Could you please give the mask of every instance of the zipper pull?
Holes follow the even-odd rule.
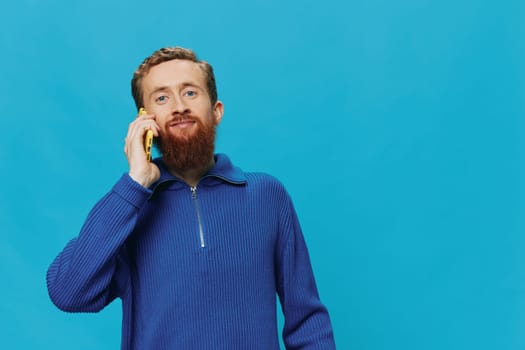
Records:
[[[191,186],[190,189],[192,193],[192,198],[195,199],[197,198],[197,190],[196,186]]]

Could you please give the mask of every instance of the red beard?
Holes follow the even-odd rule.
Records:
[[[209,165],[213,157],[216,131],[216,125],[211,121],[204,123],[199,118],[189,117],[184,117],[184,119],[190,119],[195,121],[197,130],[188,136],[184,135],[180,135],[176,136],[169,132],[155,139],[157,147],[163,158],[164,162],[169,169],[175,171],[182,171],[192,169],[204,169]],[[165,130],[169,130],[169,124],[174,121],[171,120],[165,124]]]

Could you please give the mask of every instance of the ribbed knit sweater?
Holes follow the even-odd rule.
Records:
[[[193,188],[170,174],[160,159],[154,160],[161,170],[161,178],[148,189],[143,187],[124,174],[111,190],[91,210],[78,237],[69,242],[48,269],[47,280],[49,294],[56,306],[67,312],[98,312],[117,297],[122,299],[123,312],[121,349],[225,349],[270,350],[279,349],[277,323],[276,294],[280,299],[285,320],[282,335],[287,349],[335,349],[329,315],[319,298],[306,246],[292,202],[281,183],[271,176],[260,173],[246,173],[233,166],[226,155],[216,155],[215,165]]]

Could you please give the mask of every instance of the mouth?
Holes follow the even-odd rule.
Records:
[[[172,121],[169,125],[170,128],[178,128],[182,129],[185,128],[189,128],[195,125],[196,123],[194,120],[190,119],[183,119],[181,120],[176,120]]]

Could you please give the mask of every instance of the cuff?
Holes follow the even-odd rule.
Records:
[[[144,187],[132,179],[126,172],[113,187],[112,191],[128,202],[134,206],[138,208],[142,207],[147,200],[151,195],[152,191]]]

